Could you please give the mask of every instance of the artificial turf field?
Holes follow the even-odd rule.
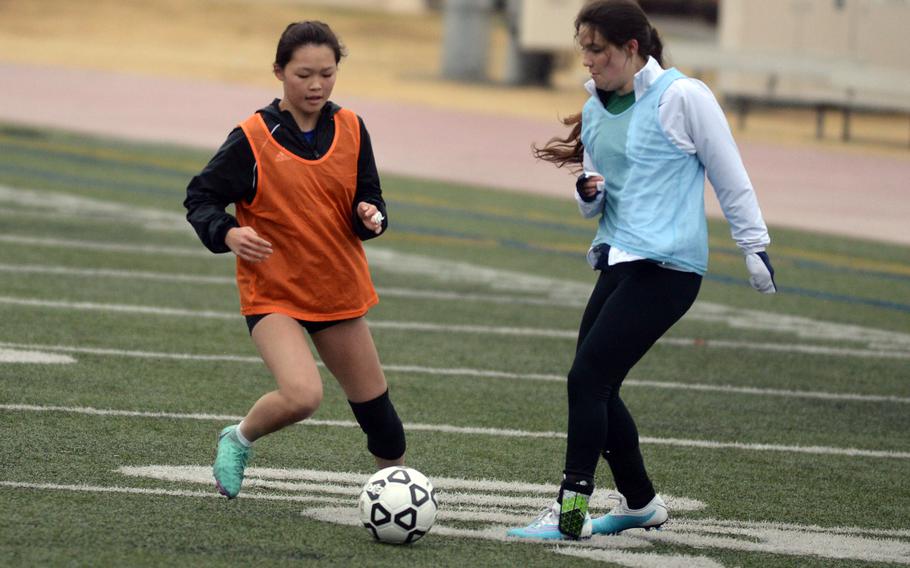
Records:
[[[744,264],[723,222],[711,222],[711,267],[696,305],[634,369],[622,392],[637,421],[650,474],[673,511],[666,529],[557,545],[506,540],[505,527],[527,522],[553,498],[563,459],[566,417],[564,376],[571,363],[576,326],[595,275],[583,261],[594,223],[580,218],[569,192],[563,200],[384,176],[391,230],[366,246],[381,302],[368,316],[395,402],[408,434],[408,463],[435,480],[442,509],[431,534],[409,548],[375,544],[355,518],[358,488],[372,471],[372,461],[340,389],[327,373],[324,403],[312,420],[258,441],[245,489],[235,502],[218,496],[209,477],[215,437],[222,426],[237,420],[274,381],[256,356],[238,309],[231,257],[207,253],[183,219],[184,187],[210,156],[207,152],[10,127],[0,129],[0,486],[0,565],[140,565],[551,566],[558,564],[645,566],[864,566],[910,563],[910,248],[779,229],[770,221],[779,295],[765,297],[748,288]],[[610,473],[604,463],[598,473],[595,515],[609,510]]]

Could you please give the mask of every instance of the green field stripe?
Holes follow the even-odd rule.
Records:
[[[103,162],[47,162],[42,156],[13,152],[7,153],[0,163],[0,180],[18,180],[27,179],[62,185],[68,185],[76,189],[101,189],[166,196],[179,195],[189,181],[189,176],[162,175],[146,171],[120,167],[113,167]]]
[[[910,452],[835,447],[729,442],[641,436],[640,443],[647,444],[706,449],[763,452],[775,452],[865,458],[910,460]],[[171,419],[236,422],[244,417],[204,413],[198,414],[161,411],[147,411],[27,404],[0,404],[0,411],[19,412],[54,412],[98,416]],[[547,438],[562,439],[566,433],[551,431],[530,431],[526,430],[405,422],[405,430],[498,438]],[[318,427],[360,428],[355,420],[330,420],[308,419],[298,425]]]
[[[207,153],[196,150],[175,150],[156,145],[130,143],[97,137],[73,135],[61,132],[51,133],[28,129],[15,129],[0,125],[0,148],[16,148],[33,152],[51,159],[81,159],[148,168],[186,175],[198,171]]]
[[[0,135],[0,151],[7,157],[25,158],[42,161],[46,163],[52,162],[56,165],[76,165],[95,168],[105,168],[114,171],[132,171],[159,176],[176,177],[186,177],[198,172],[199,163],[175,165],[170,161],[151,159],[141,154],[127,154],[105,147],[87,147],[83,145],[71,145],[40,143],[29,141],[19,142]]]

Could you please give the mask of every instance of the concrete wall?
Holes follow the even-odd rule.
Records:
[[[899,98],[910,71],[910,0],[723,0],[720,6],[718,38],[720,51],[737,54],[750,70],[742,73],[725,68],[719,75],[718,87],[720,92],[767,94],[777,97],[803,99],[831,98],[864,102],[887,102]],[[778,67],[778,73],[761,72],[757,69]]]
[[[533,50],[558,51],[570,51],[573,47],[574,20],[584,3],[584,0],[523,0],[519,9],[518,40],[522,49]]]

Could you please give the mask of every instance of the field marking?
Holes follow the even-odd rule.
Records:
[[[371,246],[366,248],[370,263],[376,267],[400,273],[418,274],[448,282],[463,280],[473,283],[483,283],[495,289],[514,291],[520,290],[538,294],[542,292],[553,298],[587,298],[591,285],[478,266],[467,263],[392,251]],[[111,215],[155,228],[191,234],[182,214],[165,210],[132,206],[57,192],[40,191],[0,186],[0,200],[24,206],[65,212],[80,211],[88,213],[87,217]],[[803,334],[834,334],[841,338],[868,335],[868,328],[832,324],[841,330],[832,332],[830,324],[823,329],[812,325],[809,318],[781,315],[778,321],[761,321],[761,312],[753,310],[740,310],[750,321],[738,324],[768,330],[788,330]],[[77,241],[68,242],[61,239],[32,239],[35,246],[84,246],[89,250],[101,250],[127,252],[131,251],[143,254],[165,254],[205,256],[211,255],[200,248],[150,247],[139,245],[115,245]],[[910,349],[910,334],[898,334],[873,330],[880,340],[872,340],[875,344],[890,348],[895,340],[899,346]],[[717,317],[719,312],[731,308],[716,304],[697,302],[686,317],[694,318],[702,307],[706,308],[703,317]],[[28,239],[9,235],[0,235],[0,243],[9,238],[17,244],[28,244]]]
[[[417,275],[445,283],[460,282],[473,285],[481,284],[493,290],[531,295],[560,302],[573,301],[585,301],[590,293],[592,285],[583,283],[539,276],[513,271],[483,267],[468,263],[394,251],[370,245],[365,248],[372,268],[399,274]],[[859,342],[881,350],[899,350],[910,353],[910,334],[783,314],[736,308],[711,302],[697,301],[683,319],[726,324],[730,328],[793,334],[800,338]],[[0,241],[22,245],[129,253],[219,258],[199,247],[172,247],[120,244],[92,241],[26,237],[0,233]]]
[[[238,499],[244,499],[327,505],[335,505],[335,507],[304,510],[301,515],[319,521],[358,527],[362,529],[362,525],[357,517],[355,502],[350,498],[343,499],[334,497],[244,492]],[[198,491],[91,485],[60,484],[8,481],[0,481],[0,488],[88,493],[117,494],[187,498],[205,498],[224,500],[223,496],[214,491]],[[436,535],[469,538],[482,538],[507,542],[517,542],[528,545],[540,544],[540,541],[522,541],[506,540],[504,529],[497,527],[479,531],[445,527],[446,510],[442,509],[431,534]],[[610,537],[610,545],[624,544],[624,548],[650,547],[650,543],[636,542],[633,538],[621,536]],[[321,513],[326,511],[340,513],[346,522],[340,524],[337,519],[319,519]],[[576,543],[563,543],[569,546],[590,546],[600,538]],[[667,564],[656,563],[647,567],[658,568]],[[449,518],[457,519],[457,514]],[[671,558],[669,555],[660,558]],[[364,480],[369,476],[363,475]]]
[[[877,544],[883,538],[910,539],[910,530],[870,530],[854,527],[822,527],[780,523],[732,521],[713,519],[690,520],[678,513],[704,509],[706,505],[696,500],[665,495],[665,499],[674,515],[672,523],[667,530],[657,533],[634,531],[618,538],[598,538],[581,545],[592,544],[594,548],[640,548],[649,544],[667,541],[698,548],[718,548],[800,556],[813,555],[834,558],[865,558],[878,554]],[[476,536],[475,530],[450,528],[446,524],[449,520],[484,521],[491,523],[480,532],[488,534],[491,530],[497,539],[505,538],[505,527],[522,524],[553,498],[554,486],[501,480],[466,480],[457,478],[437,477],[430,472],[430,479],[438,490],[441,505],[439,519],[441,531],[434,530],[439,534],[457,536]],[[334,492],[355,497],[369,474],[298,469],[266,469],[250,468],[250,476],[260,482],[301,480],[315,483],[295,488],[286,484],[276,489],[316,493]],[[121,467],[118,471],[128,476],[180,482],[211,485],[211,469],[207,466],[173,466],[154,465]],[[527,499],[520,502],[528,504],[522,509],[491,515],[489,510],[500,503],[501,488],[520,486]],[[886,550],[877,560],[892,560],[904,556],[904,560],[910,562],[910,542],[882,541]],[[597,514],[609,510],[615,503],[607,489],[598,488],[592,501],[592,510]],[[358,525],[355,507],[349,507],[339,515],[333,515],[334,519],[344,518],[353,525]],[[458,492],[456,500],[452,490],[460,491],[467,488],[475,492]],[[452,503],[460,506],[459,510],[450,512]]]
[[[680,554],[636,553],[628,550],[638,550],[648,547],[652,544],[627,535],[607,536],[595,536],[587,540],[573,541],[552,541],[529,539],[517,539],[506,535],[506,528],[523,525],[531,518],[531,514],[508,524],[491,523],[481,528],[463,528],[447,525],[441,509],[435,524],[426,538],[434,538],[439,536],[468,539],[478,539],[503,543],[515,546],[541,546],[554,553],[564,553],[564,551],[575,551],[591,560],[613,563],[634,568],[649,568],[680,567],[713,568],[723,564],[698,564],[696,557]],[[362,527],[357,510],[352,507],[335,507],[306,508],[300,513],[305,517],[322,522],[351,527]]]
[[[0,234],[0,243],[5,243],[18,245],[39,246],[57,249],[68,249],[135,254],[162,255],[189,257],[218,258],[208,251],[194,247],[182,247],[155,245],[140,245],[54,238],[36,237],[27,237],[11,234]]]
[[[496,290],[542,295],[555,300],[580,299],[586,302],[594,284],[531,275],[519,272],[482,267],[468,263],[405,253],[374,247],[367,247],[367,254],[371,265],[394,273],[418,275],[443,283],[462,282],[473,285],[482,284]],[[764,311],[736,308],[712,302],[697,301],[683,319],[724,324],[732,328],[783,333],[806,339],[812,339],[860,342],[883,350],[894,349],[910,354],[910,333],[891,331]]]
[[[253,487],[270,487],[269,482],[294,482],[284,487],[299,486],[306,489],[316,488],[319,492],[338,493],[344,495],[357,495],[370,474],[321,470],[286,468],[269,468],[251,467],[246,470],[245,485],[249,479]],[[492,499],[504,497],[503,493],[531,493],[533,501],[523,502],[518,506],[543,507],[553,495],[557,485],[512,481],[456,478],[432,475],[432,481],[435,487],[446,491],[446,495],[457,492],[463,495],[468,491],[489,493]],[[190,465],[181,466],[165,465],[123,466],[116,471],[127,476],[211,485],[211,467]],[[707,507],[704,503],[694,499],[663,494],[663,498],[670,508],[676,511],[698,511]],[[615,489],[598,487],[591,500],[592,507],[609,510],[619,502],[609,496]]]
[[[138,224],[153,229],[192,234],[192,229],[183,214],[159,209],[124,204],[59,192],[12,188],[0,185],[0,202],[5,202],[24,207],[28,207],[41,211],[50,211],[70,215],[81,215],[82,220],[90,219],[96,221],[105,217],[124,223]]]
[[[235,288],[237,279],[233,276],[210,276],[173,273],[115,269],[95,268],[77,268],[59,265],[16,264],[0,263],[0,272],[19,274],[44,274],[61,276],[144,280],[171,283],[190,283],[212,285],[225,285]],[[443,290],[427,290],[381,286],[376,288],[380,296],[410,299],[428,299],[436,301],[483,302],[502,304],[530,305],[549,307],[584,307],[584,299],[569,299],[561,300],[517,295],[466,293]]]
[[[713,348],[781,352],[793,352],[815,355],[843,356],[867,358],[910,359],[910,350],[905,350],[902,346],[893,348],[890,343],[883,349],[862,349],[781,343],[738,341],[692,338],[670,338],[660,338],[657,344],[682,347]],[[226,311],[200,310],[130,304],[115,304],[91,302],[76,302],[5,296],[0,296],[0,304],[35,308],[150,315],[169,317],[189,317],[224,320],[239,319],[239,313]],[[578,337],[575,329],[558,329],[452,324],[440,324],[425,322],[384,321],[370,319],[369,323],[372,328],[408,331],[499,335],[517,337],[537,337],[570,340],[574,341]]]
[[[730,442],[639,436],[640,443],[715,450],[728,450],[795,453],[800,454],[839,456],[855,458],[910,459],[910,452],[815,446]],[[244,417],[237,415],[220,415],[214,414],[124,410],[87,407],[23,404],[0,404],[0,411],[21,412],[55,412],[99,416],[178,419],[233,422],[238,422]],[[512,438],[531,438],[560,439],[565,438],[565,433],[552,431],[533,431],[487,427],[459,426],[444,424],[404,423],[405,429],[414,432],[486,436]],[[359,428],[357,421],[309,419],[297,425],[354,428]]]
[[[907,347],[895,343],[893,337],[883,342],[879,335],[869,336],[870,330],[854,331],[870,342],[871,349],[856,349],[804,344],[736,341],[716,339],[660,338],[659,343],[667,345],[690,347],[745,349],[778,352],[793,352],[815,355],[910,359],[910,352]],[[110,269],[82,269],[60,266],[0,264],[0,272],[150,280],[171,283],[185,283],[235,285],[234,277],[193,275]],[[486,302],[555,307],[580,306],[582,303],[550,299],[486,294],[464,294],[448,291],[431,291],[401,288],[379,288],[380,295],[413,299]],[[577,335],[576,330],[557,330],[480,326],[451,326],[419,322],[380,322],[374,322],[373,327],[405,330],[520,335],[574,339]],[[5,297],[2,302],[38,307],[68,309],[103,310],[110,306],[110,311],[188,317],[229,318],[229,313],[197,312],[150,306],[126,306],[81,302],[41,304],[39,299]],[[697,305],[686,317],[691,320],[714,322],[724,322],[733,327],[747,327],[754,324],[743,323],[743,319],[728,314],[726,308]],[[793,327],[792,316],[776,316],[782,320],[774,324],[781,328]],[[839,339],[830,332],[823,332],[828,339]],[[750,315],[752,321],[758,319],[761,312]]]
[[[550,550],[558,554],[589,560],[611,563],[632,568],[723,568],[724,564],[704,556],[693,556],[676,554],[671,555],[651,553],[629,552],[621,550],[611,550],[607,548],[596,550],[567,547],[555,547]]]
[[[23,349],[33,349],[93,355],[125,357],[147,359],[159,359],[197,361],[216,361],[261,364],[263,360],[257,356],[230,355],[218,354],[198,354],[159,352],[132,350],[55,345],[31,344],[26,344],[6,342],[0,342],[0,347]]]
[[[836,393],[821,391],[806,391],[783,389],[748,387],[729,385],[716,385],[696,383],[680,383],[635,379],[623,381],[623,386],[635,386],[677,390],[685,390],[766,396],[775,396],[787,398],[801,398],[821,400],[835,400],[861,402],[884,402],[910,404],[910,397],[904,397],[889,395],[873,395],[854,393]]]
[[[447,477],[432,475],[431,479],[435,488],[445,491],[445,503],[463,505],[476,504],[478,492],[484,495],[484,504],[502,507],[534,510],[545,507],[553,497],[557,488],[557,484],[538,484],[519,481],[479,480]],[[245,471],[244,488],[258,488],[335,494],[356,497],[370,474],[302,469],[287,469],[250,467]],[[213,484],[211,466],[183,465],[150,465],[146,466],[122,466],[116,470],[127,477],[152,478],[166,481],[209,485]],[[702,502],[691,498],[662,494],[663,499],[673,511],[697,511],[707,506]],[[598,510],[609,510],[619,502],[610,496],[615,490],[610,488],[597,488],[591,500],[591,506]],[[504,517],[509,520],[520,519],[513,510]],[[526,495],[511,495],[515,493]]]
[[[596,536],[588,541],[551,543],[543,541],[525,541],[506,537],[504,528],[525,522],[536,512],[536,508],[528,507],[508,513],[489,515],[489,498],[503,482],[493,480],[491,490],[462,496],[465,507],[449,507],[444,483],[439,483],[440,513],[430,537],[474,538],[531,546],[544,546],[554,552],[577,551],[579,556],[592,560],[618,563],[625,566],[653,568],[668,566],[713,566],[711,557],[657,552],[638,552],[662,543],[670,543],[700,550],[709,549],[806,557],[910,564],[910,531],[870,529],[858,527],[820,527],[795,524],[734,521],[712,519],[694,520],[675,514],[667,529],[654,533],[631,531],[615,537]],[[273,493],[273,489],[251,484],[238,500],[263,500],[317,505],[300,512],[307,518],[346,526],[361,527],[354,498],[369,474],[361,474],[308,471],[302,478],[320,480],[325,483],[277,488],[283,493]],[[205,491],[112,486],[40,483],[4,480],[0,486],[8,489],[128,494],[167,497],[224,499],[212,489]],[[208,466],[143,466],[119,468],[122,474],[168,481],[212,484]],[[553,487],[548,487],[549,491],[535,495],[538,506],[552,495]],[[451,521],[471,522],[480,528],[461,528],[449,525]],[[339,484],[348,486],[335,489],[345,497],[326,496],[326,490]],[[251,468],[249,472],[265,476],[277,470],[258,470]],[[280,479],[294,479],[296,470],[287,470]],[[473,482],[483,484],[489,479]]]
[[[236,281],[235,277],[219,276],[189,275],[185,274],[130,270],[98,268],[76,268],[58,265],[14,264],[0,263],[0,272],[19,274],[35,274],[78,277],[128,279],[154,281],[178,284],[183,283],[226,285],[236,286]]]
[[[99,493],[120,493],[127,494],[180,497],[225,498],[216,492],[208,491],[173,490],[135,487],[109,486],[42,483],[13,481],[0,481],[0,487],[23,489],[48,490]],[[350,501],[336,498],[313,496],[277,495],[256,494],[245,494],[243,498],[312,503],[344,503]]]
[[[877,535],[865,536],[862,528],[837,527],[833,530],[796,525],[765,523],[743,523],[735,521],[713,521],[705,522],[674,518],[664,530],[652,532],[630,531],[616,537],[598,535],[586,541],[562,541],[552,551],[570,550],[589,559],[618,563],[627,566],[661,567],[669,565],[690,566],[686,561],[693,558],[703,558],[652,553],[640,554],[634,553],[614,554],[628,548],[641,549],[643,544],[675,544],[698,550],[710,549],[816,558],[910,564],[910,543],[904,535],[883,538]],[[480,529],[465,529],[448,526],[440,511],[439,527],[432,528],[431,534],[519,543],[553,545],[545,541],[524,541],[507,537],[504,532],[508,525],[492,524]],[[361,526],[357,512],[353,507],[321,507],[302,511],[304,515],[317,520],[350,526]],[[536,511],[528,511],[522,522],[527,522]],[[440,497],[442,506],[444,502],[444,492]]]
[[[7,202],[26,208],[33,208],[33,214],[47,214],[48,209],[64,217],[95,221],[100,216],[106,216],[119,221],[128,220],[134,223],[140,223],[148,228],[192,234],[182,213],[155,208],[141,207],[60,192],[9,187],[0,185],[0,202]],[[794,247],[775,247],[777,251],[796,257],[797,262],[802,261],[825,263],[834,269],[843,266],[857,270],[873,271],[893,275],[910,275],[910,267],[897,262],[876,261],[844,255],[821,253]],[[560,226],[588,231],[591,227],[583,219],[575,218]],[[730,240],[712,237],[710,243],[712,247],[730,247]],[[533,222],[546,219],[545,216],[516,217],[507,215],[508,219]],[[422,204],[434,207],[448,207],[447,203],[431,200],[423,200]],[[482,208],[487,214],[496,215],[502,213],[497,209],[489,210]],[[464,209],[465,213],[469,214],[474,210]]]
[[[69,356],[56,353],[49,353],[40,351],[13,349],[0,347],[0,363],[49,364],[72,364],[77,361]]]
[[[800,391],[796,390],[680,382],[659,381],[642,379],[628,379],[623,382],[623,387],[636,387],[734,394],[858,402],[910,404],[910,397],[853,393],[839,393],[819,391]],[[10,343],[0,341],[0,349],[55,351],[93,355],[190,361],[218,361],[257,364],[263,363],[260,357],[252,356],[155,352],[55,345]],[[521,373],[467,368],[444,368],[384,363],[382,368],[388,373],[405,373],[455,377],[493,378],[499,379],[565,383],[566,375],[552,374]],[[317,366],[325,366],[318,360]]]
[[[910,349],[903,346],[895,347],[891,345],[871,346],[866,349],[836,347],[808,344],[760,342],[714,339],[662,337],[657,344],[685,347],[697,347],[797,353],[808,355],[858,357],[861,358],[904,359],[910,359]]]

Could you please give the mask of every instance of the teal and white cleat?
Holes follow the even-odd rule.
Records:
[[[629,508],[624,496],[615,493],[611,497],[619,497],[620,503],[606,515],[593,519],[592,528],[594,534],[603,534],[614,535],[626,530],[634,528],[641,528],[646,530],[659,529],[669,518],[667,507],[658,494],[645,507],[635,510]]]
[[[213,474],[218,491],[229,499],[233,499],[239,494],[244,477],[244,471],[248,460],[251,454],[251,449],[240,443],[235,436],[236,424],[224,428],[219,435],[216,456],[213,468]]]
[[[507,535],[520,538],[551,540],[570,540],[574,538],[561,533],[559,527],[561,505],[555,501],[551,506],[542,511],[530,524],[522,528],[513,528],[508,530]],[[585,513],[578,538],[585,539],[590,538],[592,531],[592,522],[589,514]]]

